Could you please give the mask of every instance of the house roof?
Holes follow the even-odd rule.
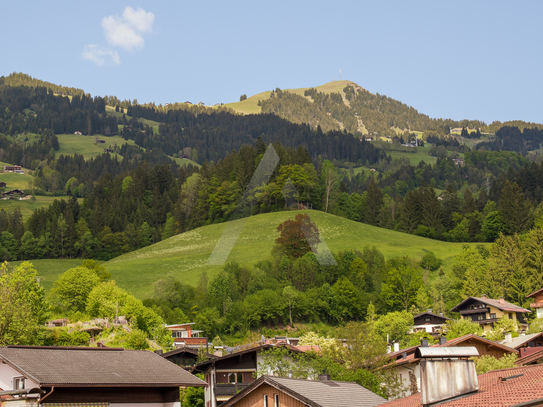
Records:
[[[113,387],[117,386],[130,387],[176,387],[180,386],[205,387],[206,383],[173,363],[150,351],[126,350],[119,348],[38,347],[26,346],[9,346],[0,348],[0,360],[40,386],[76,387],[80,386]]]
[[[487,339],[473,334],[468,334],[448,341],[442,345],[436,344],[429,346],[431,347],[453,347],[465,342],[474,340],[501,349],[505,352],[512,353],[519,353],[516,349]],[[399,366],[405,364],[417,363],[421,359],[415,358],[414,351],[422,345],[417,345],[408,348],[402,349],[396,352],[387,355],[392,359],[397,358],[406,352],[406,358],[397,359],[391,363],[384,366],[383,368],[387,368],[393,366]]]
[[[535,296],[543,291],[543,288],[540,289],[535,291],[530,294],[529,294],[525,297],[528,298],[535,297]]]
[[[538,351],[526,356],[522,358],[517,359],[515,362],[516,365],[521,366],[532,364],[542,358],[543,358],[543,347],[542,349]]]
[[[442,401],[438,406],[449,407],[488,406],[498,407],[515,406],[543,398],[543,365],[533,365],[492,371],[482,375],[478,376],[479,391],[455,398],[450,401]],[[413,395],[392,401],[382,405],[381,407],[422,407],[421,400],[421,393]],[[503,381],[502,378],[509,378]]]
[[[232,358],[235,358],[247,353],[249,353],[260,350],[266,350],[278,347],[282,347],[287,349],[295,353],[304,353],[292,345],[280,344],[282,345],[265,344],[249,348],[220,357],[195,364],[192,368],[192,372],[193,371],[201,372],[206,371],[210,364],[215,363]]]
[[[531,334],[522,336],[522,335],[513,339],[510,343],[505,343],[505,340],[500,341],[500,343],[509,347],[516,349],[532,341],[538,337],[543,335],[543,333],[534,333],[536,334]]]
[[[472,300],[475,300],[494,307],[499,309],[503,311],[514,312],[532,312],[519,306],[508,302],[503,300],[503,304],[498,300],[479,297],[469,297],[463,301],[450,310],[452,312],[460,312],[459,308],[466,303]]]
[[[190,348],[186,346],[183,346],[168,352],[162,354],[161,356],[165,358],[179,354],[184,354],[188,353],[195,356],[198,356],[198,349],[196,348]],[[207,353],[208,358],[213,359],[219,358],[215,355],[210,353]]]
[[[230,407],[263,384],[267,384],[279,390],[300,401],[304,404],[313,407],[372,407],[386,403],[386,399],[357,384],[352,382],[309,380],[282,378],[270,376],[263,376],[248,387],[220,406],[223,407]]]
[[[415,319],[421,317],[425,315],[429,315],[434,317],[439,318],[446,320],[450,320],[450,318],[446,317],[445,316],[436,314],[432,312],[429,312],[427,311],[413,317],[413,319]]]

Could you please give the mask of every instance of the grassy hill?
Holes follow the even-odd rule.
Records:
[[[118,146],[125,144],[135,145],[133,140],[125,141],[121,136],[115,136],[107,137],[100,135],[88,136],[72,134],[61,134],[57,135],[59,142],[59,150],[55,152],[57,156],[62,155],[72,156],[77,153],[83,155],[86,160],[97,156],[103,154],[105,148],[109,148],[115,144]],[[105,143],[96,144],[96,136],[101,140],[105,140]],[[118,155],[114,153],[109,153],[112,155]],[[123,158],[119,154],[118,158]]]
[[[210,278],[220,270],[222,266],[207,266],[207,261],[227,224],[217,224],[203,227],[178,235],[159,243],[116,258],[103,264],[120,286],[130,291],[138,297],[143,298],[151,294],[153,281],[169,277],[173,277],[189,284],[196,285],[205,270]],[[335,252],[350,249],[361,249],[366,246],[376,246],[386,257],[407,256],[418,258],[423,256],[427,251],[431,251],[444,260],[445,267],[449,267],[463,244],[442,242],[371,226],[317,211],[306,211],[314,221],[330,249]],[[255,262],[269,258],[275,239],[278,235],[277,226],[286,219],[295,217],[297,211],[258,215],[248,218],[242,231],[227,261],[235,261],[243,265],[252,266]]]

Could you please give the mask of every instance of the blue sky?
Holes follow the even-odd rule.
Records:
[[[369,90],[395,98],[432,117],[480,119],[487,122],[517,119],[543,123],[539,99],[543,91],[541,75],[543,28],[539,20],[543,14],[543,2],[460,1],[450,2],[422,1],[356,1],[332,2],[314,1],[167,1],[95,1],[89,2],[57,1],[4,2],[1,8],[0,76],[16,71],[59,84],[81,88],[94,95],[109,95],[158,103],[191,101],[211,104],[238,101],[241,94],[251,95],[278,87],[282,89],[317,86],[342,76]]]

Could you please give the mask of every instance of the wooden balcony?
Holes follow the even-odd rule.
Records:
[[[537,303],[532,303],[530,304],[530,308],[543,308],[543,302],[535,302]]]
[[[489,312],[489,309],[485,307],[486,308],[482,308],[474,309],[460,311],[460,314],[463,315],[468,315],[485,313]]]

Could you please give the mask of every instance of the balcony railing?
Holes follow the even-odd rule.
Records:
[[[535,303],[531,303],[530,306],[532,308],[543,308],[543,302],[537,302]]]
[[[485,307],[486,308],[480,308],[476,309],[466,310],[460,311],[460,314],[463,315],[467,315],[476,314],[485,313],[489,312],[489,309]]]

